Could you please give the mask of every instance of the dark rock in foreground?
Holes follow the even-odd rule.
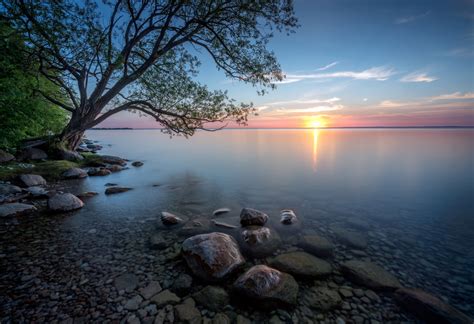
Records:
[[[41,176],[40,175],[28,174],[21,174],[23,175],[19,175],[18,180],[22,186],[28,187],[46,185],[47,183],[45,179]]]
[[[212,232],[214,233],[196,235],[185,240],[182,245],[182,249],[183,255],[189,267],[194,274],[204,280],[214,281],[221,280],[245,262],[243,257],[240,252],[238,245],[232,237],[224,233]]]
[[[114,283],[115,287],[118,291],[125,290],[126,292],[130,292],[134,290],[135,290],[138,285],[138,278],[136,275],[129,273],[125,273],[115,278]]]
[[[62,177],[66,179],[78,179],[87,177],[88,175],[86,171],[80,168],[71,168],[63,172]]]
[[[206,286],[201,290],[194,294],[193,297],[198,303],[213,311],[218,311],[224,309],[225,306],[229,304],[230,299],[228,294],[223,288],[216,286]]]
[[[250,208],[243,208],[240,215],[240,222],[242,226],[249,226],[254,225],[263,226],[268,220],[268,215],[260,211]]]
[[[447,304],[438,298],[420,289],[400,288],[395,293],[395,299],[400,305],[420,318],[428,323],[443,323],[470,324],[474,323],[473,319],[469,318],[469,317],[453,307]]]
[[[0,163],[3,163],[11,161],[15,159],[15,157],[11,154],[5,151],[0,149]]]
[[[377,290],[393,290],[401,287],[401,286],[397,278],[378,265],[370,262],[354,260],[350,260],[342,264],[341,267],[342,273],[349,279],[361,285]]]
[[[296,276],[320,278],[330,275],[332,271],[332,267],[330,263],[305,252],[292,252],[279,255],[269,261],[269,265],[277,269],[291,274]]]
[[[107,195],[121,193],[131,190],[132,190],[132,188],[124,187],[110,187],[105,190],[105,194]]]
[[[59,193],[49,198],[48,203],[48,207],[51,211],[58,212],[65,212],[74,210],[82,208],[84,205],[82,201],[71,193]]]
[[[317,235],[306,235],[301,238],[298,244],[302,248],[307,252],[320,257],[330,257],[333,255],[334,247],[332,243],[327,239],[321,236]]]
[[[8,204],[4,204],[0,205],[0,217],[11,217],[24,215],[32,212],[36,210],[36,207],[32,205],[20,203],[6,203]]]
[[[22,189],[19,187],[14,185],[8,184],[0,184],[0,198],[2,197],[6,197],[18,194],[22,192]]]
[[[237,279],[234,284],[234,288],[237,293],[254,301],[253,306],[266,308],[270,307],[291,306],[296,304],[299,287],[294,278],[290,275],[264,265],[255,265]]]
[[[313,308],[318,310],[327,311],[337,307],[342,303],[342,299],[337,290],[334,290],[323,287],[318,287],[312,289],[307,298],[308,304]]]

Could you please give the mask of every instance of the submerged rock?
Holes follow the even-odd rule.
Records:
[[[88,191],[87,192],[83,192],[77,195],[78,198],[88,198],[98,195],[98,192]]]
[[[290,275],[264,265],[255,265],[238,278],[235,282],[233,286],[237,293],[256,301],[253,305],[256,307],[274,307],[295,305],[297,301],[298,289],[298,285],[294,278]]]
[[[18,176],[18,180],[20,184],[26,187],[37,186],[46,185],[47,183],[45,179],[42,176],[33,174],[23,174]]]
[[[269,261],[269,265],[277,269],[291,274],[297,276],[318,278],[327,276],[332,273],[332,268],[331,264],[325,261],[305,252],[291,252],[278,255],[277,257],[273,258]]]
[[[395,299],[400,305],[420,318],[428,323],[443,323],[472,324],[474,321],[466,315],[438,298],[420,289],[400,288],[395,293]]]
[[[118,165],[114,164],[116,165],[111,165],[106,167],[106,169],[112,172],[119,172],[125,169],[124,168],[124,167],[120,165]]]
[[[161,250],[166,248],[168,247],[168,243],[167,242],[161,234],[162,233],[156,233],[151,236],[150,239],[149,244],[150,242],[150,247],[153,249]]]
[[[13,160],[16,158],[13,155],[5,151],[0,149],[0,163],[5,163]]]
[[[162,288],[159,282],[155,281],[151,281],[146,287],[140,289],[139,291],[142,297],[147,300],[148,299],[149,299],[158,293],[162,291]]]
[[[202,323],[201,314],[195,306],[195,302],[192,298],[188,298],[181,304],[177,305],[174,307],[177,323],[190,324],[198,324]]]
[[[317,235],[304,235],[300,240],[298,244],[301,248],[303,248],[306,252],[310,253],[319,257],[330,257],[333,255],[334,247],[332,243],[327,239],[321,236]]]
[[[103,167],[92,167],[94,168],[89,168],[88,173],[89,176],[106,176],[111,174],[111,171]]]
[[[220,208],[218,209],[213,211],[213,215],[216,216],[226,213],[230,212],[231,210],[228,208]]]
[[[131,188],[125,187],[121,187],[115,186],[117,187],[110,187],[105,190],[105,194],[107,195],[121,193],[131,190],[133,189]]]
[[[343,302],[337,290],[333,290],[328,288],[322,287],[318,287],[312,289],[308,295],[307,300],[309,306],[313,308],[318,310],[327,311],[337,307]]]
[[[38,148],[27,148],[20,152],[18,156],[18,160],[41,160],[49,158],[45,151],[42,150]]]
[[[51,211],[58,212],[65,212],[74,210],[82,208],[84,205],[82,201],[71,193],[58,193],[48,199],[48,207]]]
[[[131,165],[135,167],[139,167],[144,165],[144,163],[140,161],[134,161]]]
[[[191,287],[192,287],[193,279],[190,275],[183,273],[182,273],[175,279],[172,285],[172,290],[176,293],[180,295],[184,295],[188,294]]]
[[[223,288],[216,286],[206,286],[201,290],[194,294],[193,297],[198,303],[213,311],[218,311],[223,310],[225,306],[229,304],[230,298],[227,292]]]
[[[158,307],[171,304],[176,304],[180,302],[181,300],[178,296],[167,289],[167,290],[162,291],[156,295],[152,297],[150,301],[158,306]]]
[[[286,209],[287,210],[282,210],[280,214],[281,218],[280,222],[283,224],[288,225],[294,224],[297,220],[297,218],[295,214],[292,210]]]
[[[212,220],[212,223],[216,226],[225,228],[229,229],[233,229],[237,228],[237,226],[229,224],[215,220]]]
[[[261,257],[268,256],[274,253],[278,248],[281,244],[281,240],[278,234],[274,231],[267,227],[254,226],[250,226],[241,230],[241,236],[242,246],[243,250],[249,253],[254,257]]]
[[[187,221],[182,216],[177,218],[181,219],[184,223],[185,221],[184,226],[180,228],[179,233],[180,235],[185,236],[191,236],[199,234],[207,233],[211,231],[211,222],[209,219],[202,217],[195,219],[194,219]]]
[[[337,238],[342,244],[358,249],[364,249],[367,247],[368,243],[368,238],[366,234],[361,232],[351,230],[343,228],[333,228],[333,231]]]
[[[243,208],[240,215],[240,222],[242,226],[249,226],[254,225],[263,226],[268,220],[268,215],[260,211],[254,209],[248,208]]]
[[[351,260],[342,264],[341,267],[342,273],[349,279],[361,285],[377,290],[393,290],[401,286],[397,278],[381,267],[371,262]]]
[[[110,164],[114,164],[124,166],[128,163],[124,160],[125,159],[116,156],[104,155],[99,155],[100,159],[105,163]]]
[[[193,236],[185,240],[182,245],[182,249],[183,255],[189,267],[194,274],[202,279],[212,281],[221,280],[245,262],[243,257],[240,252],[238,245],[232,237],[224,233],[212,232],[214,233],[202,234]]]
[[[131,292],[137,288],[138,284],[138,278],[136,275],[129,273],[125,273],[115,278],[114,282],[115,288],[119,291],[124,290],[127,292]]]
[[[0,205],[0,217],[11,217],[24,215],[32,212],[36,210],[36,207],[32,205],[20,203],[6,203],[8,204],[4,204]]]
[[[62,177],[66,179],[75,179],[84,178],[88,176],[87,172],[84,170],[80,168],[71,168],[63,172]]]
[[[171,213],[167,212],[161,212],[161,220],[164,225],[175,225],[183,222],[183,219]]]

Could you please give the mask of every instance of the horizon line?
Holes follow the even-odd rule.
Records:
[[[299,129],[306,130],[319,129],[317,130],[332,129],[431,129],[454,128],[474,128],[474,125],[466,125],[462,126],[456,125],[445,125],[441,126],[357,126],[323,127],[226,127],[219,130],[259,130],[263,129],[276,130],[297,130]],[[163,130],[167,128],[156,127],[152,128],[145,128],[123,127],[95,127],[88,130]],[[217,130],[215,129],[209,129],[212,130]]]

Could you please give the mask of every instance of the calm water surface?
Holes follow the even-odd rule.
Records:
[[[85,226],[95,221],[118,222],[123,219],[140,221],[155,220],[163,209],[191,217],[210,217],[213,209],[229,206],[233,212],[223,217],[224,221],[237,225],[241,207],[251,207],[267,212],[271,217],[270,226],[282,230],[279,220],[279,210],[286,208],[294,209],[303,226],[283,237],[291,237],[303,233],[319,233],[334,239],[330,228],[335,224],[351,227],[363,225],[369,236],[369,245],[365,257],[382,265],[397,276],[404,285],[423,288],[447,300],[472,316],[474,310],[474,129],[361,129],[356,130],[227,130],[216,133],[201,132],[189,139],[177,137],[171,139],[157,130],[131,130],[89,131],[87,136],[105,146],[100,154],[111,154],[145,162],[144,166],[113,174],[107,177],[91,177],[81,182],[78,191],[89,190],[103,192],[105,183],[110,182],[134,188],[131,192],[112,196],[100,195],[88,200],[84,208],[65,221],[66,228]],[[349,255],[340,255],[335,261],[348,259]]]

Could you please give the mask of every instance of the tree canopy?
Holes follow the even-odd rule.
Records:
[[[283,76],[274,53],[267,48],[268,42],[275,32],[292,32],[297,25],[291,0],[106,0],[100,2],[89,0],[82,1],[66,0],[0,0],[1,13],[28,40],[26,52],[39,61],[38,72],[62,89],[68,98],[42,93],[46,99],[72,113],[71,120],[63,132],[63,140],[74,142],[76,135],[93,126],[119,111],[132,110],[151,116],[171,133],[190,135],[197,129],[204,129],[209,122],[232,120],[244,124],[252,110],[251,104],[238,103],[228,97],[226,91],[211,91],[204,85],[198,83],[194,77],[198,70],[200,56],[204,53],[211,57],[219,69],[225,72],[226,76],[256,86],[260,92],[273,87],[275,81],[282,80]]]
[[[38,74],[36,62],[25,55],[23,39],[9,26],[4,22],[0,21],[0,66],[0,148],[13,148],[22,140],[32,137],[36,137],[61,132],[67,121],[68,115],[65,111],[46,100],[36,90],[60,97],[60,89]]]

